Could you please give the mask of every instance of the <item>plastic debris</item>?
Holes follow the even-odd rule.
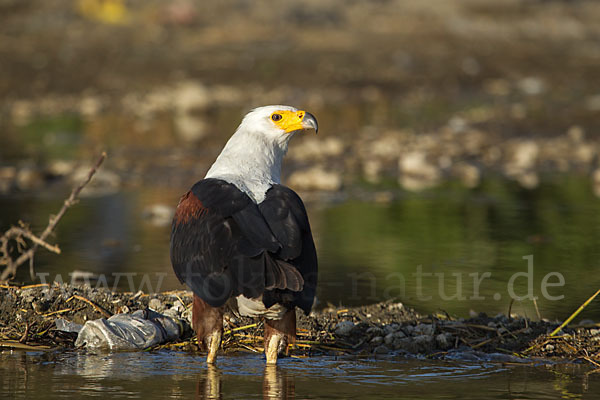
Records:
[[[179,338],[183,330],[180,322],[175,318],[147,309],[137,311],[131,314],[118,314],[106,319],[100,319],[86,322],[78,335],[75,346],[91,349],[130,350],[143,349]]]
[[[79,324],[66,320],[62,318],[58,318],[54,321],[57,330],[65,332],[74,332],[76,333],[80,332],[83,327],[81,324]]]

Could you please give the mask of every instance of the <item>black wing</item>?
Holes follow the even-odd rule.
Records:
[[[316,251],[307,214],[303,203],[299,196],[292,190],[282,185],[274,185],[267,192],[264,201],[258,205],[261,212],[278,242],[282,245],[277,255],[280,259],[294,266],[300,273],[304,281],[303,290],[295,292],[287,290],[276,289],[264,292],[263,299],[265,306],[269,307],[275,303],[291,303],[309,313],[313,304],[317,285],[318,265]]]
[[[187,284],[196,294],[209,304],[216,307],[224,304],[229,297],[241,294],[249,298],[256,298],[262,295],[266,308],[278,302],[298,306],[308,313],[314,300],[317,278],[317,264],[316,253],[305,209],[300,199],[292,190],[280,185],[275,185],[267,192],[265,200],[257,205],[244,193],[232,184],[216,179],[204,179],[196,184],[180,201],[173,221],[171,239],[171,259],[174,270],[180,281]]]

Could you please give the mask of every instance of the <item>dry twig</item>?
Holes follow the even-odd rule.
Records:
[[[111,313],[102,307],[90,300],[82,296],[78,295],[72,295],[66,302],[68,303],[74,298],[84,302],[92,306],[92,307],[106,318],[110,318],[112,315]]]
[[[82,189],[89,183],[96,172],[103,162],[107,155],[104,151],[95,164],[90,170],[86,179],[78,186],[73,189],[70,195],[64,202],[63,206],[55,216],[51,216],[48,224],[44,231],[38,236],[32,233],[24,223],[20,222],[20,227],[12,227],[3,234],[0,238],[0,265],[5,265],[5,268],[0,275],[0,281],[6,281],[13,278],[16,274],[17,268],[29,260],[30,266],[30,275],[32,280],[35,279],[33,267],[33,261],[34,255],[38,247],[41,246],[55,253],[60,254],[60,250],[58,246],[50,244],[46,242],[47,237],[52,233],[59,221],[68,209],[75,204]],[[9,247],[10,241],[15,241],[20,254],[16,260],[13,260]],[[33,244],[28,250],[22,251],[26,245],[25,239],[30,240]]]

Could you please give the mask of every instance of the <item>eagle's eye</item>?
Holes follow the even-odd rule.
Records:
[[[280,114],[275,113],[271,115],[271,119],[274,121],[278,121],[282,119],[282,115]]]

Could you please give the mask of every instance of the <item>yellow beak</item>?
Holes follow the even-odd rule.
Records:
[[[301,110],[295,112],[291,112],[289,116],[284,120],[285,124],[284,129],[286,133],[303,130],[314,129],[317,134],[318,130],[318,124],[316,118],[311,113]]]

